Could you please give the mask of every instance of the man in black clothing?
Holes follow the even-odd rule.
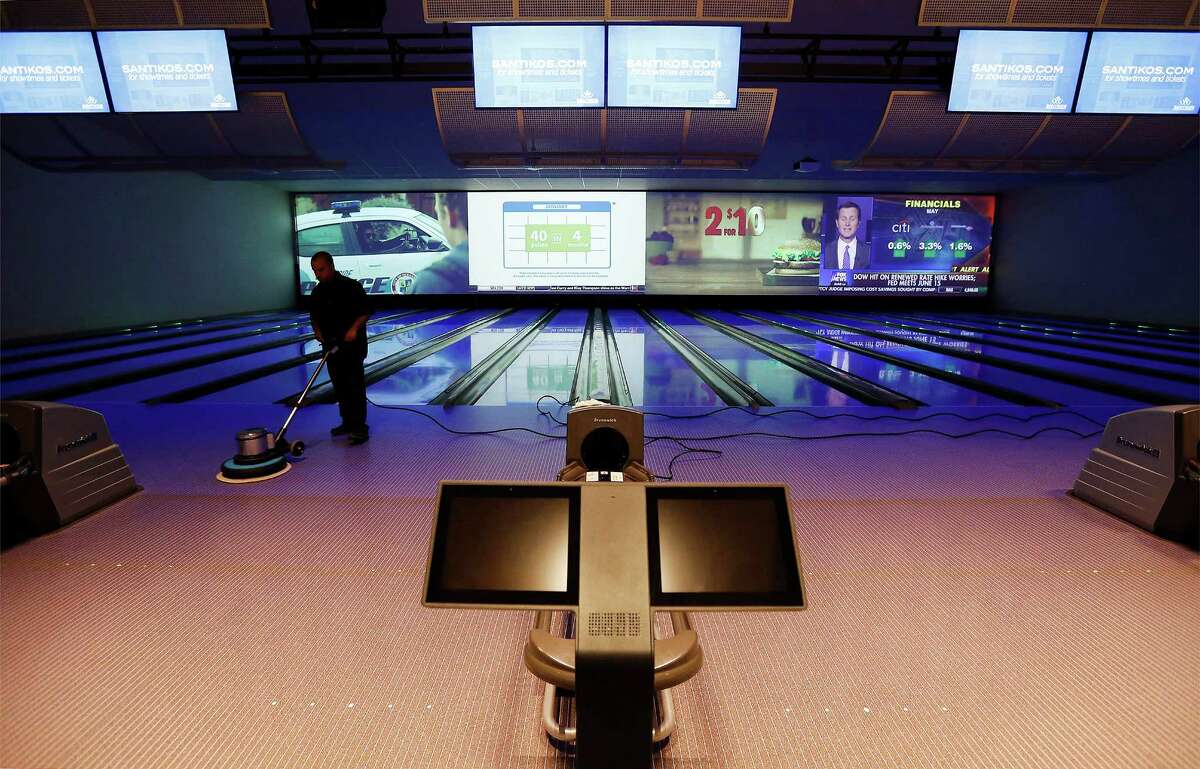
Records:
[[[337,345],[338,350],[330,356],[327,365],[338,402],[342,423],[330,431],[334,435],[349,434],[352,446],[368,441],[364,363],[367,352],[366,323],[370,315],[365,291],[358,281],[340,274],[335,270],[332,255],[322,250],[311,257],[312,270],[318,282],[311,292],[310,315],[316,338],[325,347]]]

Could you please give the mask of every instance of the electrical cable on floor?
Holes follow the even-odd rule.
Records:
[[[547,438],[562,440],[566,439],[566,435],[555,435],[524,427],[506,427],[489,430],[467,431],[459,430],[449,427],[431,415],[412,407],[396,405],[380,404],[368,398],[368,402],[375,407],[389,410],[404,411],[417,414],[430,420],[445,432],[456,435],[471,436],[496,435],[507,432],[524,432]]]
[[[721,450],[690,446],[684,442],[715,441],[752,437],[774,438],[799,441],[812,441],[867,437],[892,437],[922,434],[934,435],[955,440],[991,433],[1028,441],[1049,432],[1066,432],[1084,440],[1102,434],[1103,429],[1085,433],[1067,427],[1049,426],[1024,434],[998,428],[984,428],[963,433],[951,433],[926,427],[889,432],[847,432],[824,435],[799,435],[758,431],[747,431],[705,436],[687,436],[657,435],[645,436],[644,448],[661,441],[673,442],[682,448],[668,462],[666,475],[654,475],[656,480],[671,481],[676,461],[691,454],[722,456]],[[1050,416],[1074,416],[1103,427],[1101,423],[1083,414],[1069,410],[1041,413],[1024,418],[998,412],[968,418],[952,412],[938,412],[915,418],[892,415],[865,416],[849,413],[822,415],[803,409],[783,409],[771,412],[762,412],[735,406],[728,406],[697,415],[676,415],[654,412],[643,412],[647,415],[676,419],[693,419],[735,409],[758,417],[767,417],[789,413],[799,413],[816,420],[851,418],[869,422],[888,419],[914,423],[941,417],[953,417],[970,422],[991,418],[1006,418],[1025,423]],[[367,398],[371,405],[384,409],[410,412],[428,419],[444,431],[453,435],[472,436],[496,435],[508,432],[523,432],[546,438],[565,441],[566,435],[556,435],[525,427],[508,427],[485,430],[464,431],[449,427],[433,416],[413,407],[381,404]],[[548,394],[539,397],[535,403],[539,416],[545,416],[560,426],[567,425],[557,415],[542,408],[542,402],[547,399],[554,400],[560,407],[572,404]]]
[[[771,411],[765,411],[739,406],[726,406],[697,414],[680,415],[648,411],[641,412],[646,416],[651,416],[677,420],[688,420],[712,416],[724,412],[734,410],[756,417],[765,418],[795,413],[804,415],[818,421],[837,419],[855,419],[866,422],[885,420],[908,422],[922,422],[940,417],[954,418],[968,422],[976,422],[991,418],[1006,419],[1022,423],[1028,423],[1038,419],[1059,416],[1073,416],[1103,428],[1104,423],[1077,411],[1066,409],[1050,412],[1044,412],[1024,417],[1000,412],[994,412],[973,416],[966,416],[952,412],[936,412],[912,418],[896,414],[886,414],[869,416],[852,413],[821,414],[800,408],[784,408]],[[566,424],[552,413],[542,409],[541,404],[544,399],[554,400],[560,407],[572,404],[560,400],[552,395],[542,395],[536,403],[539,413],[548,416],[559,424]]]

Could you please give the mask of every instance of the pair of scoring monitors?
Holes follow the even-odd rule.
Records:
[[[650,604],[655,609],[743,610],[744,609],[804,609],[804,593],[785,489],[781,486],[725,486],[677,484],[646,484],[645,495]],[[423,602],[430,606],[473,606],[481,608],[572,608],[579,605],[581,484],[444,483],[441,487]]]

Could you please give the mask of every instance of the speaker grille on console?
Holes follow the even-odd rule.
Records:
[[[264,28],[270,26],[270,22],[266,0],[175,0],[181,11],[184,25],[196,27],[210,26],[215,27],[241,27]]]
[[[524,151],[517,117],[518,109],[497,109],[477,110],[474,105],[474,88],[433,88],[435,116],[445,148],[452,157],[459,154],[518,153]]]
[[[702,18],[712,19],[741,20],[752,18],[756,20],[770,20],[779,19],[790,20],[792,16],[792,0],[756,0],[751,9],[741,0],[704,0]]]
[[[1102,148],[1120,128],[1125,119],[1117,116],[1082,115],[1054,116],[1045,128],[1021,154],[1021,159],[1072,159],[1089,157]]]
[[[943,151],[942,156],[949,158],[991,158],[1011,156],[1025,147],[1045,121],[1045,115],[970,114],[955,139]]]
[[[919,158],[934,157],[941,153],[958,131],[967,115],[945,113],[946,94],[929,92],[912,92],[898,91],[892,93],[880,127],[866,154],[900,158],[906,157]]]
[[[1161,0],[1151,3],[1140,0],[1108,0],[1103,13],[1102,23],[1106,26],[1167,26],[1185,24],[1189,10],[1195,0]]]
[[[611,153],[678,153],[682,147],[685,110],[657,110],[625,108],[609,110],[607,114],[607,146]]]
[[[86,3],[82,0],[13,0],[0,3],[0,17],[4,29],[58,29],[89,28],[92,24]]]
[[[633,612],[594,612],[588,614],[588,634],[592,636],[609,637],[636,637],[641,635],[641,618],[639,613]]]
[[[919,23],[923,25],[937,26],[942,24],[961,25],[1002,25],[1007,22],[1011,0],[923,0],[919,13]]]
[[[536,109],[475,109],[473,88],[432,88],[435,116],[444,147],[452,162],[463,167],[634,167],[670,165],[711,168],[747,168],[761,152],[769,131],[777,96],[775,88],[739,88],[736,110],[617,109],[576,110]]]
[[[545,109],[528,109],[523,111],[526,146],[531,155],[543,152],[568,153],[585,152],[601,145],[601,110]]]
[[[628,20],[651,19],[668,19],[686,17],[695,17],[697,13],[697,0],[610,0],[611,18]]]
[[[523,19],[533,20],[542,19],[579,19],[584,20],[602,18],[605,12],[605,0],[573,0],[569,3],[564,3],[559,0],[519,0],[518,7],[518,16]]]
[[[215,113],[211,115],[223,136],[238,154],[249,157],[305,156],[311,154],[293,119],[285,93],[279,92],[242,92],[238,94],[239,111],[235,112]]]
[[[758,154],[764,145],[775,105],[776,93],[775,89],[738,89],[738,107],[734,110],[695,110],[691,112],[691,119],[685,146],[689,153],[708,154]]]
[[[426,21],[503,20],[515,18],[516,13],[514,0],[424,0],[424,13]]]
[[[173,27],[181,25],[175,4],[169,0],[89,0],[94,11],[97,27],[127,26],[133,28],[164,27]]]
[[[1012,24],[1018,26],[1024,25],[1033,26],[1043,25],[1052,27],[1095,24],[1102,4],[1102,0],[1018,0],[1012,16]]]
[[[1197,10],[1194,0],[923,0],[918,16],[918,24],[922,26],[975,27],[1038,27],[1083,29],[1128,28],[1132,27],[1178,29],[1196,25]]]
[[[85,28],[108,29],[153,29],[186,27],[215,28],[265,28],[270,26],[266,0],[0,0],[3,28],[48,30]]]
[[[874,139],[858,160],[848,165],[853,168],[888,170],[985,170],[1023,172],[1058,172],[1077,170],[1107,173],[1130,171],[1177,152],[1200,132],[1200,120],[1167,116],[1051,115],[1014,115],[979,113],[945,114],[947,94],[938,92],[894,91]]]
[[[715,20],[736,22],[791,21],[793,0],[588,0],[565,4],[550,0],[423,0],[425,22],[471,22],[542,21],[558,20],[569,21],[666,21]]]
[[[1165,151],[1174,151],[1180,149],[1194,138],[1200,128],[1200,122],[1194,118],[1166,116],[1134,116],[1124,130],[1120,133],[1098,153],[1098,158],[1135,159],[1143,159],[1152,160],[1162,156]]]

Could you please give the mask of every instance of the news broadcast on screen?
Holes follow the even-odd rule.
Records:
[[[307,193],[294,195],[297,259],[301,292],[310,293],[315,281],[308,263],[314,253],[326,251],[336,259],[338,270],[360,281],[370,295],[554,292],[596,292],[675,295],[712,294],[753,295],[774,294],[983,295],[988,288],[995,197],[986,195],[843,195],[802,193],[590,191],[560,192],[435,192]]]

